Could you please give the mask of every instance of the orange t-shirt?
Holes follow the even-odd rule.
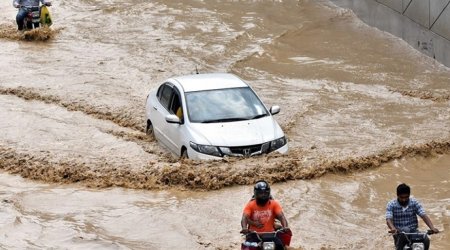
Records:
[[[248,216],[249,219],[253,221],[258,221],[265,226],[261,227],[263,228],[258,228],[252,225],[249,226],[249,230],[259,232],[257,233],[268,232],[274,232],[274,224],[276,216],[282,213],[282,207],[278,202],[274,200],[270,200],[262,207],[257,205],[256,200],[252,199],[251,201],[247,203],[244,209],[243,213]]]

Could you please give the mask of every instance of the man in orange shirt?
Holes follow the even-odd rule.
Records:
[[[241,233],[246,234],[254,231],[260,234],[267,232],[273,232],[275,229],[275,219],[279,220],[281,224],[282,228],[288,229],[288,223],[285,217],[281,206],[278,201],[273,199],[270,194],[270,186],[266,181],[262,180],[256,183],[254,187],[254,195],[252,199],[247,203],[244,209],[242,218],[241,223],[242,228]]]

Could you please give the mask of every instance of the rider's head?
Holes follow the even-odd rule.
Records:
[[[259,180],[261,181],[257,181],[254,187],[254,197],[256,201],[256,202],[259,206],[263,206],[269,201],[270,197],[270,188],[269,184],[265,181],[263,180]]]
[[[409,203],[410,191],[410,187],[404,183],[401,183],[397,188],[397,194],[398,202],[401,204],[399,205],[405,206]]]

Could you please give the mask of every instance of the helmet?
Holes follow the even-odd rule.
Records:
[[[254,198],[255,198],[258,205],[265,205],[270,198],[270,188],[269,184],[265,181],[263,180],[259,180],[261,181],[257,181],[254,187]]]

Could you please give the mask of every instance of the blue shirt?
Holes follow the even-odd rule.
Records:
[[[414,231],[418,229],[418,224],[417,215],[422,217],[426,214],[424,209],[420,203],[414,198],[410,198],[407,207],[402,207],[399,203],[397,199],[393,199],[387,204],[386,213],[386,219],[392,219],[394,225],[397,229],[404,228],[408,228]]]
[[[39,2],[42,2],[40,3],[44,4],[49,1],[43,0],[13,0],[13,4],[14,6],[18,5],[25,6],[39,6]]]

